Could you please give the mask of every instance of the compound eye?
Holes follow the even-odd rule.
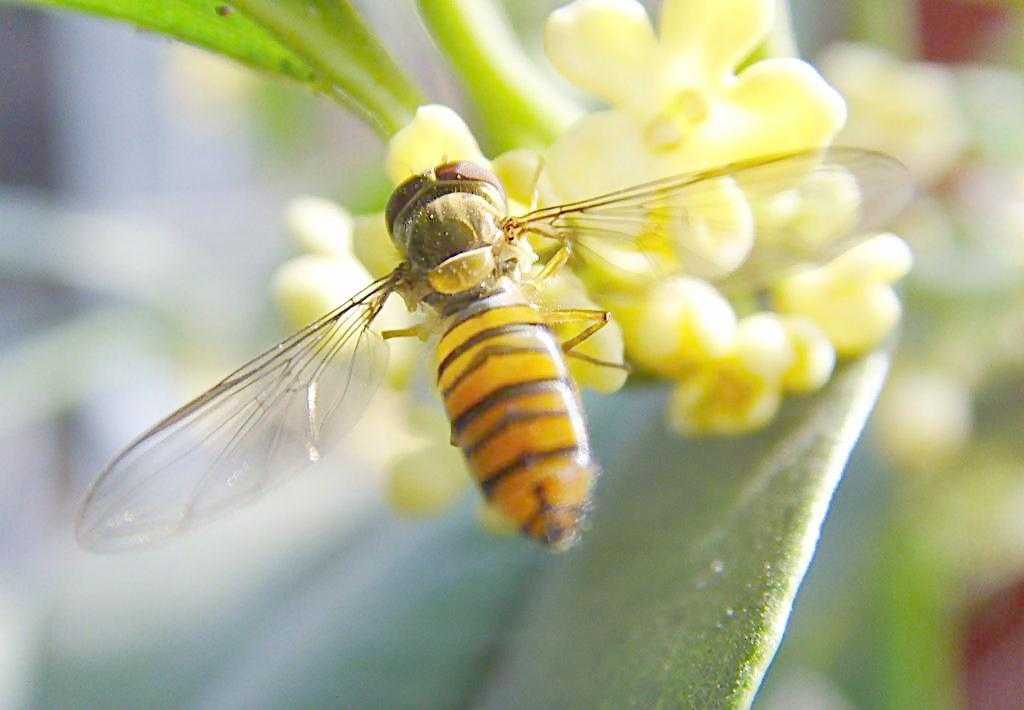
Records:
[[[490,170],[470,161],[454,161],[437,166],[434,170],[437,181],[477,181],[490,184],[504,197],[504,189],[497,177]]]
[[[395,188],[386,206],[385,217],[389,233],[393,234],[394,223],[400,213],[422,190],[426,186],[430,184],[432,180],[421,174],[411,176]]]

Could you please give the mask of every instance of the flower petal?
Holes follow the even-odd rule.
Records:
[[[680,87],[672,100],[659,113],[643,118],[642,142],[645,153],[656,160],[656,169],[666,174],[704,170],[758,157],[794,152],[827,144],[842,126],[845,119],[845,105],[841,96],[808,64],[798,59],[784,58],[764,60],[753,65],[737,77],[710,88]]]
[[[303,196],[291,200],[287,207],[286,220],[289,231],[302,250],[320,254],[342,256],[350,254],[352,242],[353,219],[345,209],[329,199],[313,196]]]
[[[827,144],[843,126],[846,118],[846,108],[842,96],[826,83],[813,67],[801,60],[790,58],[762,60],[745,70],[727,89],[725,97],[736,113],[723,125],[707,124],[708,131],[722,146],[730,146],[733,156],[747,157],[794,152]]]
[[[555,11],[550,15],[545,28],[545,50],[551,62],[564,77],[586,91],[614,104],[633,103],[647,91],[646,82],[652,77],[648,69],[656,52],[657,44],[652,26],[643,6],[633,0],[578,0]]]
[[[761,374],[748,370],[737,359],[727,358],[684,378],[673,391],[669,404],[669,425],[683,435],[734,435],[759,429],[772,420],[781,405],[781,391],[778,381],[764,378]]]
[[[746,370],[759,374],[767,380],[779,380],[793,362],[795,355],[791,341],[781,320],[774,312],[759,312],[744,317],[738,324],[736,332],[735,351],[735,358]]]
[[[631,360],[646,370],[667,376],[677,376],[709,361],[723,356],[734,346],[737,323],[731,304],[711,285],[701,280],[687,277],[673,277],[658,284],[642,295],[630,295],[625,307],[619,309],[615,303],[610,304],[614,313],[623,325],[627,347]]]
[[[339,305],[372,280],[364,268],[352,257],[338,258],[315,254],[307,254],[295,258],[282,265],[274,276],[272,289],[277,303],[292,327],[304,326]]]
[[[658,174],[658,165],[649,155],[637,122],[628,114],[618,111],[603,111],[586,115],[564,134],[548,149],[545,167],[545,174],[559,200],[565,202],[589,198],[658,178],[668,174]]]
[[[780,312],[808,317],[823,329],[840,356],[856,356],[877,346],[895,327],[901,317],[901,303],[889,284],[899,279],[909,270],[912,259],[908,246],[894,235],[884,234],[857,245],[824,266],[795,273],[779,282],[775,289],[774,302]]]
[[[834,47],[822,59],[821,66],[826,75],[846,97],[850,108],[850,119],[841,135],[842,144],[874,149],[897,156],[920,181],[932,182],[944,175],[961,155],[969,137],[957,102],[957,88],[952,72],[938,64],[902,62],[877,49],[855,44],[842,44]]]
[[[755,229],[754,217],[744,192],[732,178],[724,177],[705,182],[706,186],[687,200],[685,218],[671,220],[666,231],[685,272],[706,278],[722,276],[738,268],[749,254],[754,243]]]
[[[383,213],[374,213],[355,217],[352,238],[352,250],[357,259],[362,263],[374,278],[379,278],[391,272],[402,260],[401,256],[388,233]]]
[[[457,113],[445,106],[433,104],[420,107],[411,122],[399,131],[390,139],[385,164],[388,175],[396,185],[413,175],[427,171],[446,161],[468,160],[487,166],[488,164],[469,128]]]
[[[673,54],[686,59],[686,63],[711,81],[723,79],[750,55],[771,30],[774,14],[774,0],[663,0],[659,31],[662,44]]]
[[[540,181],[544,166],[543,156],[537,149],[521,148],[508,151],[495,158],[492,162],[492,169],[504,188],[509,204],[509,212],[513,215],[520,214],[534,207],[539,200],[543,187]]]
[[[783,317],[782,322],[790,341],[794,356],[793,362],[784,374],[783,385],[786,390],[801,393],[817,390],[827,382],[833,372],[836,356],[835,350],[824,331],[809,318],[797,317]]]

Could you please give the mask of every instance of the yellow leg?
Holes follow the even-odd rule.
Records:
[[[588,324],[578,333],[561,343],[562,349],[566,356],[574,358],[596,365],[629,371],[630,367],[624,363],[617,363],[599,359],[582,353],[578,353],[574,349],[602,329],[609,321],[609,313],[603,310],[591,309],[561,309],[545,313],[545,322],[550,325],[560,325],[584,323]]]
[[[401,329],[387,330],[381,331],[381,337],[386,340],[394,338],[405,337],[416,337],[422,340],[426,338],[428,334],[426,328],[421,324]]]
[[[533,186],[531,196],[529,211],[532,211],[538,208],[540,199],[540,188],[539,181],[544,169],[544,156],[538,156],[538,161],[536,169],[533,176],[532,183]]]
[[[554,275],[567,263],[571,255],[571,250],[567,244],[559,248],[544,264],[541,270],[534,279],[538,282],[542,282]]]

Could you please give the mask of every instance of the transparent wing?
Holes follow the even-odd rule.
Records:
[[[795,264],[826,261],[896,216],[909,201],[913,193],[911,178],[902,164],[887,155],[853,148],[828,149],[757,159],[703,172],[673,176],[578,202],[543,208],[510,220],[506,228],[515,233],[532,233],[570,243],[583,259],[597,262],[632,278],[660,278],[671,273],[686,272],[728,284],[761,284]]]
[[[385,277],[294,335],[259,356],[151,428],[114,459],[93,484],[79,514],[77,533],[81,545],[98,550],[111,550],[152,543],[187,530],[255,497],[317,460],[358,420],[376,389],[387,365],[387,348],[382,338],[369,327],[394,287],[394,278]]]

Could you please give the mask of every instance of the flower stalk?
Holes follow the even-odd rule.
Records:
[[[501,11],[492,0],[417,0],[420,13],[433,37],[462,80],[478,111],[487,137],[488,147],[496,153],[523,146],[540,147],[551,144],[582,112],[571,99],[543,77],[538,66],[527,56]]]

